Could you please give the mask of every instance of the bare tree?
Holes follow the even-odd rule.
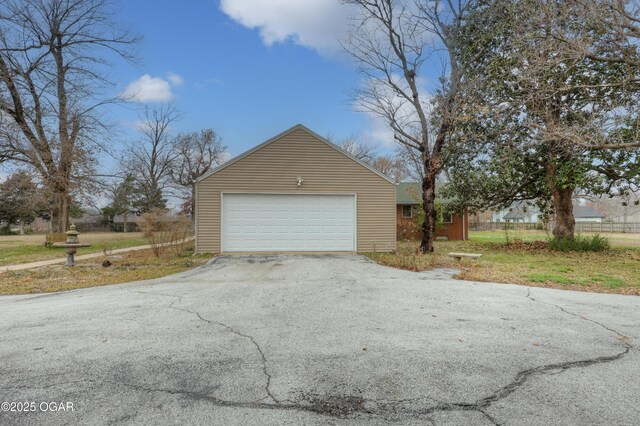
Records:
[[[192,221],[195,219],[195,188],[196,180],[208,172],[214,166],[221,164],[225,157],[226,147],[222,145],[221,139],[213,129],[206,129],[201,131],[182,134],[178,135],[173,141],[175,156],[176,158],[170,172],[171,177],[174,183],[179,186],[190,189],[190,199],[189,201]]]
[[[95,151],[100,148],[101,137],[105,135],[105,123],[99,112],[102,106],[113,100],[104,95],[104,89],[110,86],[106,67],[114,57],[132,59],[131,48],[138,38],[115,24],[110,2],[106,0],[0,0],[0,159],[28,164],[38,172],[54,204],[52,224],[56,231],[64,231],[68,224],[72,190],[82,187],[76,176],[91,176]]]
[[[415,182],[422,182],[424,178],[424,169],[422,161],[422,156],[420,152],[404,145],[398,144],[395,150],[395,157],[399,163],[401,163],[405,172],[404,175],[403,180],[409,180]]]
[[[463,72],[456,57],[458,32],[463,25],[469,2],[461,0],[456,1],[402,0],[346,0],[348,4],[357,5],[359,13],[353,23],[349,38],[344,44],[345,48],[357,62],[359,71],[367,78],[367,85],[354,93],[355,103],[362,109],[373,113],[385,119],[394,133],[395,140],[400,144],[419,153],[423,171],[422,196],[425,217],[422,228],[423,234],[420,248],[423,253],[433,252],[436,226],[435,187],[436,179],[447,162],[446,147],[457,118],[458,96]],[[443,84],[435,93],[427,95],[425,85],[427,60],[440,57],[445,65],[441,80]],[[431,114],[431,107],[436,107],[437,114]],[[431,127],[436,119],[435,132]]]
[[[178,154],[171,133],[171,125],[181,119],[182,115],[172,103],[152,108],[146,108],[139,121],[138,130],[141,134],[141,139],[130,146],[123,161],[124,170],[135,177],[135,184],[139,193],[136,209],[138,213],[145,213],[157,208],[166,208],[165,192],[171,185],[171,171]]]
[[[393,178],[396,182],[400,182],[404,181],[407,176],[407,172],[406,165],[402,159],[389,155],[382,155],[375,158],[375,160],[371,163],[372,167],[373,167],[385,175]]]
[[[354,157],[368,164],[370,164],[376,159],[377,155],[377,150],[375,146],[370,143],[362,142],[359,137],[353,135],[339,142],[338,146],[350,154]]]

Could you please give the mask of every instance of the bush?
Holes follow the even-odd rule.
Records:
[[[549,249],[564,252],[574,251],[585,252],[601,252],[610,249],[610,242],[608,238],[597,235],[590,237],[583,237],[579,235],[572,239],[568,238],[553,238],[549,240]]]
[[[413,220],[409,219],[404,219],[398,218],[396,226],[397,226],[397,239],[401,241],[410,240],[415,240],[420,238],[420,228]]]
[[[166,211],[161,209],[155,209],[150,212],[143,214],[137,222],[138,226],[142,232],[144,237],[147,238],[156,257],[159,257],[165,250],[169,250],[173,255],[179,256],[183,254],[187,240],[192,234],[192,224],[190,219],[184,215],[172,216]]]
[[[10,224],[3,225],[5,226],[0,227],[0,235],[15,235],[17,234],[13,231],[12,230]]]

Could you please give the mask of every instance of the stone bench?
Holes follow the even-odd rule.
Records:
[[[463,257],[475,259],[481,258],[482,254],[472,253],[448,253],[448,256],[452,257],[457,261],[461,261]]]

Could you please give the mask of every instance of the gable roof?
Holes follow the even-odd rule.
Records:
[[[196,183],[201,181],[218,172],[230,166],[240,160],[259,150],[297,130],[303,130],[320,141],[326,144],[337,151],[386,180],[393,184],[397,183],[393,179],[374,168],[361,160],[358,159],[346,151],[311,130],[302,124],[298,124],[275,136],[247,151],[237,156],[217,167],[204,174],[200,178],[196,179]]]
[[[397,184],[396,193],[396,204],[404,204],[411,205],[422,204],[422,185],[418,182],[402,182]],[[438,196],[438,192],[443,188],[444,184],[442,183],[436,183],[436,203],[441,204],[448,204],[451,200],[439,197]]]
[[[535,214],[539,214],[539,210],[534,206],[526,202],[517,202],[506,215],[504,215],[503,219],[527,219],[531,217]]]

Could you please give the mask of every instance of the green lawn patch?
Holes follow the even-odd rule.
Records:
[[[575,281],[564,275],[555,274],[549,273],[534,273],[527,276],[526,277],[528,280],[534,283],[554,283],[567,285],[568,284],[581,284]]]
[[[369,257],[380,264],[415,271],[422,271],[438,267],[458,268],[462,271],[456,278],[475,281],[506,283],[586,291],[640,295],[640,243],[640,234],[633,237],[627,235],[611,238],[612,248],[599,252],[563,252],[550,250],[546,242],[548,238],[544,232],[526,231],[510,231],[511,235],[508,244],[504,231],[470,232],[470,241],[437,241],[435,245],[436,250],[434,255],[423,255],[418,253],[419,242],[398,242],[397,253],[365,253]],[[477,260],[465,259],[461,262],[455,262],[446,255],[450,252],[467,252],[480,253],[484,256]]]
[[[611,288],[622,288],[626,285],[624,280],[610,275],[604,274],[596,274],[589,278],[594,282],[598,283]]]

